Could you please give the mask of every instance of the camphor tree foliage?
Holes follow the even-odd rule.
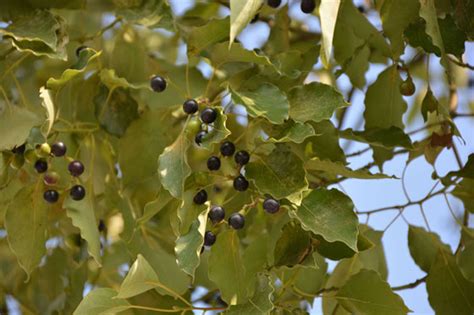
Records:
[[[0,314],[6,314],[13,306],[23,314],[136,314],[212,312],[231,314],[305,314],[316,299],[321,299],[324,314],[404,314],[410,311],[397,292],[425,283],[431,307],[439,314],[472,314],[474,310],[474,230],[468,226],[469,213],[474,212],[474,155],[450,166],[450,172],[429,174],[437,183],[423,199],[378,209],[355,209],[350,197],[337,185],[351,177],[368,181],[386,179],[402,182],[403,178],[384,173],[384,163],[403,154],[408,162],[421,158],[433,166],[439,153],[448,150],[457,155],[457,146],[472,140],[473,134],[460,134],[455,122],[473,116],[472,107],[458,105],[457,89],[464,87],[460,75],[474,69],[463,60],[466,42],[474,39],[474,2],[470,0],[376,0],[359,9],[351,0],[289,1],[320,21],[321,33],[311,32],[301,20],[289,18],[287,1],[239,0],[199,1],[183,14],[176,15],[166,0],[21,0],[0,2],[0,179]],[[458,248],[452,249],[426,227],[410,226],[407,236],[412,259],[427,275],[397,288],[388,285],[382,233],[365,224],[371,214],[383,215],[386,210],[400,211],[394,220],[402,218],[405,207],[422,204],[438,195],[456,197],[464,203],[464,216],[456,219],[461,236]],[[241,31],[255,21],[269,25],[270,33],[261,49],[249,50],[237,39]],[[351,107],[352,95],[359,90],[364,94],[363,126],[342,129],[344,119]],[[435,90],[430,87],[430,61],[443,67],[442,88]],[[362,168],[350,167],[353,159],[369,149],[374,161]],[[373,83],[367,84],[366,74],[373,63],[385,68]],[[343,151],[340,140],[366,145],[362,152]],[[339,91],[336,79],[347,76],[352,88]],[[409,124],[416,119],[424,120],[424,127],[415,131]],[[338,262],[334,270],[328,271],[327,259]],[[414,134],[425,134],[423,141],[412,141]]]

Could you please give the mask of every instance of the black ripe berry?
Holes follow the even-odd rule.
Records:
[[[84,187],[80,185],[76,185],[72,187],[70,191],[70,195],[72,199],[77,201],[81,200],[85,197],[86,193],[86,191]]]
[[[201,131],[197,133],[195,137],[195,143],[199,145],[202,143],[203,139],[206,135],[207,133],[205,131]]]
[[[183,111],[187,114],[193,114],[197,112],[198,110],[198,103],[193,99],[187,99],[183,104]]]
[[[233,184],[234,189],[235,189],[238,191],[245,191],[248,189],[249,185],[249,183],[245,177],[241,175],[240,175],[234,179]]]
[[[223,156],[232,156],[235,152],[235,146],[232,142],[228,141],[222,143],[220,147],[220,151]]]
[[[208,215],[209,218],[213,224],[216,224],[224,220],[225,216],[225,211],[222,207],[218,206],[215,206],[211,208]]]
[[[302,0],[301,4],[301,8],[302,12],[308,14],[313,12],[316,6],[315,0]]]
[[[59,197],[59,193],[55,190],[48,190],[44,192],[43,196],[44,200],[48,202],[49,203],[54,203],[58,201]]]
[[[252,24],[258,21],[259,19],[259,14],[257,13],[250,22]]]
[[[217,112],[215,109],[211,108],[207,108],[202,111],[200,116],[203,123],[210,124],[214,122],[216,120],[217,116]]]
[[[230,226],[236,230],[241,229],[244,227],[245,223],[245,219],[242,215],[238,213],[235,213],[230,216],[228,221]]]
[[[57,142],[53,144],[51,148],[51,153],[56,157],[61,157],[65,155],[67,150],[67,149],[66,145],[62,142]]]
[[[363,14],[365,13],[365,7],[361,5],[357,7],[358,11]]]
[[[71,161],[73,162],[69,163],[68,168],[69,171],[72,176],[77,177],[81,175],[84,171],[84,166],[81,162],[76,160],[77,161]]]
[[[150,85],[153,91],[158,92],[162,92],[166,89],[167,85],[167,84],[166,80],[162,77],[157,75],[157,76],[152,77],[152,78],[150,81]]]
[[[105,220],[100,219],[99,222],[98,226],[98,230],[101,232],[106,230],[106,225],[104,221]]]
[[[240,165],[245,165],[249,162],[250,156],[248,152],[243,150],[237,152],[234,157],[236,163],[237,163]]]
[[[12,153],[21,155],[24,154],[26,148],[26,144],[23,144],[17,147],[15,147],[11,150],[12,152]]]
[[[216,241],[216,235],[210,231],[206,231],[205,233],[204,240],[204,245],[207,246],[212,246]]]
[[[194,203],[200,205],[204,204],[207,200],[207,192],[205,190],[201,190],[194,196],[193,201]]]
[[[280,207],[280,203],[276,200],[272,198],[266,198],[263,203],[263,207],[265,211],[272,214],[278,212],[278,211]]]
[[[280,6],[281,2],[281,0],[268,0],[267,3],[270,7],[276,8]]]
[[[207,161],[207,166],[210,171],[215,171],[220,169],[221,163],[220,159],[216,156],[211,156]]]
[[[35,170],[39,173],[43,173],[47,171],[48,167],[48,165],[47,161],[43,159],[40,159],[36,161],[34,165]]]

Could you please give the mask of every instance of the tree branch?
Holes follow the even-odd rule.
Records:
[[[414,282],[399,286],[392,287],[392,290],[395,291],[403,290],[407,289],[411,289],[416,287],[422,283],[426,282],[427,276],[425,276],[421,278],[414,281]]]

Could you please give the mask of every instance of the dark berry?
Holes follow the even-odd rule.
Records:
[[[45,174],[43,180],[45,184],[51,186],[56,185],[59,180],[59,174],[55,172],[50,172]]]
[[[215,109],[211,108],[207,108],[202,111],[200,116],[202,121],[207,124],[211,124],[212,123],[216,120],[217,116],[217,112]]]
[[[17,147],[15,147],[11,150],[12,152],[12,153],[21,155],[24,154],[26,148],[26,144],[23,144]]]
[[[230,226],[236,230],[241,229],[244,227],[245,223],[245,218],[239,213],[235,213],[230,216],[228,221]]]
[[[213,224],[216,224],[224,220],[225,216],[225,209],[219,206],[215,206],[211,208],[208,215],[209,218]]]
[[[316,6],[315,0],[302,0],[301,5],[301,9],[303,13],[309,14],[313,12]]]
[[[250,22],[252,24],[258,21],[259,19],[259,14],[257,13]]]
[[[51,153],[56,157],[60,157],[65,155],[67,150],[67,149],[66,145],[62,142],[57,142],[53,144],[51,148]]]
[[[48,190],[44,192],[43,196],[44,200],[48,202],[49,203],[54,203],[58,201],[59,197],[59,193],[55,190]]]
[[[234,158],[236,163],[237,163],[240,165],[245,165],[249,162],[250,156],[248,152],[246,151],[239,151],[235,154]]]
[[[87,46],[81,45],[83,46],[79,46],[76,50],[75,52],[77,57],[81,56],[80,55],[81,51],[88,48]]]
[[[207,200],[207,192],[205,190],[201,190],[194,196],[193,201],[194,203],[200,205],[204,204]]]
[[[221,163],[220,159],[216,156],[211,156],[207,161],[207,166],[210,171],[215,171],[220,169]]]
[[[76,185],[72,187],[70,191],[70,195],[72,199],[77,201],[81,200],[85,197],[86,193],[86,191],[84,187],[80,185]]]
[[[205,233],[204,240],[204,245],[207,246],[212,246],[216,241],[216,235],[210,231],[206,231]]]
[[[233,183],[233,187],[238,191],[245,191],[248,189],[249,185],[249,183],[245,177],[241,175],[240,175],[234,179]]]
[[[48,164],[46,160],[42,159],[40,159],[35,162],[34,167],[38,173],[42,173],[46,172],[48,168]]]
[[[72,176],[77,177],[81,175],[84,171],[84,166],[81,162],[76,160],[77,161],[71,161],[73,162],[69,163],[68,168],[69,171]]]
[[[202,143],[203,139],[206,135],[207,133],[205,131],[201,131],[197,133],[195,137],[195,143],[199,145]]]
[[[357,7],[358,11],[363,14],[365,13],[365,7],[361,5]]]
[[[268,0],[267,3],[270,7],[276,8],[280,6],[281,2],[281,0]]]
[[[263,207],[265,211],[272,214],[278,212],[278,211],[280,207],[280,203],[276,200],[272,198],[266,198],[263,203]]]
[[[193,114],[197,112],[198,110],[198,103],[193,99],[187,99],[183,104],[183,111],[188,114]]]
[[[235,152],[235,146],[232,142],[228,141],[222,143],[220,147],[220,151],[223,156],[232,156]]]
[[[162,92],[166,89],[167,85],[167,84],[166,80],[162,77],[157,75],[152,78],[150,82],[150,85],[153,91],[158,92]]]
[[[106,230],[106,226],[104,221],[101,219],[100,218],[98,226],[98,230],[101,232]]]

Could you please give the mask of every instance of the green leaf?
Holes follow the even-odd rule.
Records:
[[[400,93],[399,87],[401,80],[398,71],[397,66],[395,65],[389,67],[379,74],[377,79],[367,90],[365,101],[365,106],[366,108],[364,113],[365,123],[365,128],[379,128],[386,129],[394,126],[403,130],[404,127],[402,119],[403,115],[407,108],[407,105]]]
[[[462,56],[465,51],[465,42],[467,39],[465,33],[459,29],[451,15],[447,15],[442,19],[438,19],[438,23],[440,28],[441,35],[445,48],[446,54],[452,54],[462,60]]]
[[[172,196],[179,198],[183,195],[184,189],[184,184],[186,179],[191,173],[191,169],[188,164],[187,159],[187,151],[190,145],[189,141],[183,133],[182,133],[173,144],[165,148],[164,152],[159,156],[158,165],[158,172],[160,176],[163,187],[169,191]]]
[[[145,0],[141,1],[130,1],[130,4],[123,6],[118,9],[116,14],[123,17],[130,22],[137,23],[150,28],[156,28],[161,27],[169,30],[173,30],[173,18],[171,9],[167,1],[153,0]]]
[[[393,315],[398,314],[406,314],[410,311],[405,305],[401,297],[393,292],[387,282],[381,279],[379,275],[375,271],[367,270],[362,270],[350,278],[346,284],[336,293],[336,298],[341,305],[350,312],[356,314],[372,314],[376,315],[381,314]]]
[[[474,241],[471,241],[466,244],[464,248],[457,257],[457,263],[462,274],[466,279],[472,282],[474,282],[474,263],[473,265],[474,257]]]
[[[408,244],[411,255],[415,262],[421,269],[427,273],[429,273],[432,265],[436,258],[437,254],[440,249],[450,253],[451,251],[448,245],[442,243],[438,235],[432,232],[427,232],[422,228],[414,226],[410,226],[408,233]]]
[[[397,147],[402,147],[408,149],[412,149],[413,145],[409,136],[402,131],[404,130],[394,126],[387,128],[380,128],[376,127],[367,129],[363,131],[355,131],[351,129],[347,129],[340,132],[341,137],[347,139],[360,142],[369,144],[372,146],[385,148],[390,149]]]
[[[316,236],[316,239],[318,242],[316,249],[321,255],[328,258],[332,260],[340,260],[344,258],[349,258],[355,256],[356,252],[350,248],[344,243],[338,241],[336,242],[328,242],[324,240],[321,236]],[[359,252],[367,251],[375,246],[373,241],[367,237],[360,232],[358,236],[357,244],[357,248]],[[368,231],[372,232],[371,230]]]
[[[258,190],[263,194],[269,194],[278,199],[284,198],[301,191],[307,188],[307,182],[305,178],[305,173],[302,160],[288,148],[283,145],[277,145],[275,149],[267,156],[263,157],[254,157],[258,159],[249,163],[246,167],[246,177],[253,182]]]
[[[369,60],[375,59],[379,62],[383,62],[386,56],[390,56],[390,49],[384,38],[377,28],[372,25],[363,14],[360,13],[352,1],[345,0],[341,3],[338,14],[333,40],[334,52],[334,56],[339,65],[343,66],[343,71],[348,75],[353,85],[359,88],[365,87],[365,74],[369,66]]]
[[[140,36],[140,34],[130,27],[124,27],[115,37],[113,44],[114,44],[113,49],[110,55],[110,68],[116,72],[118,77],[124,78],[129,82],[135,83],[147,81],[147,74],[149,74],[147,70],[147,54],[144,41]]]
[[[293,120],[289,120],[284,123],[280,125],[268,124],[268,126],[264,126],[266,133],[270,136],[267,141],[274,143],[283,143],[287,142],[302,143],[306,139],[316,134],[314,128],[308,123],[294,122]]]
[[[316,156],[321,159],[328,159],[332,161],[338,161],[346,163],[346,157],[344,152],[339,144],[340,139],[338,134],[339,132],[337,128],[329,120],[325,120],[318,123],[311,123],[315,131],[316,135],[308,138],[305,142],[305,156],[312,157]]]
[[[426,280],[426,287],[430,304],[437,314],[472,314],[474,311],[474,283],[465,279],[459,269],[453,256],[449,253],[443,250],[439,250],[432,265]]]
[[[41,185],[39,183],[34,186],[27,186],[21,189],[15,196],[8,206],[5,213],[5,226],[8,237],[8,242],[12,251],[16,256],[21,267],[26,273],[29,279],[32,272],[39,264],[42,258],[46,253],[45,243],[47,239],[48,219],[49,207],[42,197]]]
[[[215,283],[221,292],[222,298],[227,304],[232,305],[241,304],[248,300],[248,288],[246,272],[241,254],[239,238],[234,230],[226,230],[218,235],[216,243],[211,248],[211,252],[209,258],[209,279]]]
[[[31,52],[35,55],[40,56],[44,55],[53,58],[66,60],[67,58],[65,47],[68,41],[67,34],[65,30],[65,22],[58,16],[53,15],[49,10],[36,10],[24,15],[17,19],[6,28],[1,28],[0,31],[6,38],[12,39],[12,43],[18,50]]]
[[[404,0],[398,1],[382,0],[376,2],[377,9],[380,13],[384,34],[390,39],[393,56],[393,59],[397,60],[404,51],[403,33],[410,23],[412,23],[418,16],[420,5],[418,1]]]
[[[119,137],[123,136],[126,130],[131,123],[133,121],[138,118],[138,103],[131,95],[129,91],[122,88],[109,89],[102,85],[99,93],[94,99],[96,115],[102,127],[111,134]]]
[[[56,90],[63,86],[71,80],[81,74],[84,73],[87,68],[90,64],[101,56],[102,52],[100,51],[98,52],[93,49],[89,48],[85,48],[80,51],[79,57],[75,65],[70,68],[66,69],[61,75],[61,77],[57,79],[53,78],[49,78],[45,86],[49,89]]]
[[[0,138],[0,151],[13,149],[14,147],[22,145],[27,138],[32,128],[41,124],[42,120],[35,114],[26,109],[16,106],[8,106],[4,108],[0,108],[0,134],[2,135]]]
[[[99,232],[97,228],[98,224],[95,215],[95,209],[91,194],[94,192],[90,188],[85,198],[79,201],[73,200],[69,195],[66,199],[63,206],[67,211],[67,215],[72,221],[73,225],[80,229],[81,237],[87,241],[89,254],[90,254],[100,266],[101,262],[101,257],[100,252],[101,248]]]
[[[319,7],[319,13],[321,21],[322,40],[321,51],[321,59],[325,67],[328,68],[332,49],[334,32],[340,4],[341,0],[322,0]]]
[[[383,247],[381,240],[384,232],[379,231],[375,231],[365,226],[360,226],[360,232],[374,244],[375,246],[369,249],[356,253],[351,259],[342,259],[331,274],[325,286],[326,288],[335,287],[341,288],[348,280],[351,276],[363,269],[373,270],[377,272],[382,279],[386,280],[388,271]],[[344,311],[344,308],[338,304],[334,297],[337,292],[328,292],[323,297],[323,308],[324,314],[333,314],[337,308],[339,315],[339,309],[342,314],[351,314]]]
[[[169,288],[178,294],[184,294],[189,288],[190,282],[189,276],[182,271],[177,264],[175,255],[173,249],[175,239],[172,230],[169,229],[169,220],[167,222],[162,222],[163,227],[159,226],[162,230],[166,228],[166,233],[158,239],[155,238],[150,235],[145,236],[140,230],[135,231],[132,239],[127,244],[130,253],[134,256],[142,255],[152,268],[158,277],[159,281],[154,284],[160,294],[176,296],[170,293]],[[167,235],[171,236],[173,243],[168,248],[167,243],[164,239]],[[169,212],[165,218],[164,219],[169,219]],[[157,220],[158,223],[165,220]],[[165,287],[169,290],[160,289]]]
[[[245,1],[237,0],[230,0],[230,9],[231,13],[230,24],[230,40],[229,44],[230,46],[236,37],[254,17],[262,4],[263,4],[263,0],[249,0]]]
[[[187,40],[187,44],[188,54],[192,55],[196,55],[205,49],[214,44],[227,39],[229,35],[228,29],[230,28],[229,18],[222,19],[214,19],[202,26],[197,27],[193,27],[189,33]]]
[[[464,31],[470,40],[474,40],[474,1],[455,1],[455,10],[454,14],[456,23],[460,29]]]
[[[450,193],[454,196],[458,198],[462,201],[464,205],[464,209],[472,213],[474,213],[474,179],[470,178],[464,178],[463,180],[456,185],[454,190]]]
[[[132,122],[126,131],[124,136],[120,138],[118,150],[118,159],[123,176],[123,186],[132,188],[137,184],[158,176],[157,172],[158,166],[157,156],[174,140],[174,135],[170,130],[170,121],[167,117],[164,111],[156,110],[144,112],[139,119]],[[136,153],[141,151],[141,155]]]
[[[118,293],[116,298],[122,299],[126,299],[135,296],[152,289],[156,287],[156,283],[160,283],[158,277],[153,269],[143,256],[139,254],[130,269],[126,276],[121,285]]]
[[[381,173],[375,174],[370,173],[367,169],[352,170],[340,162],[333,162],[329,160],[321,160],[316,157],[306,162],[305,167],[306,171],[322,171],[329,174],[334,177],[341,176],[349,178],[368,179],[377,179],[392,178],[389,176]]]
[[[232,98],[235,103],[242,104],[246,106],[248,114],[253,117],[260,117],[262,116],[266,118],[271,122],[275,124],[282,124],[287,118],[288,120],[289,105],[286,95],[277,87],[268,83],[264,83],[253,91],[232,91]]]
[[[231,305],[228,309],[224,314],[229,315],[253,315],[270,314],[274,306],[272,302],[272,297],[274,289],[272,285],[271,279],[264,276],[259,276],[259,284],[257,290],[247,303],[243,304],[235,305]]]
[[[131,83],[126,79],[117,75],[115,69],[103,69],[99,72],[99,76],[101,81],[109,90],[113,90],[117,88],[130,89],[128,88],[135,89],[151,89],[148,82],[144,83],[140,83],[134,84]]]
[[[299,226],[299,225],[294,222],[288,222],[283,228],[282,233],[276,243],[274,253],[274,266],[287,266],[291,267],[301,263],[311,251],[310,235]]]
[[[229,48],[229,42],[224,42],[214,45],[210,51],[210,59],[213,64],[218,68],[227,63],[235,62],[254,63],[256,64],[272,66],[272,64],[267,56],[257,54],[255,51],[246,50],[240,43],[235,43]]]
[[[201,249],[204,243],[204,235],[206,231],[206,227],[208,210],[207,209],[201,213],[191,226],[187,234],[181,236],[177,239],[175,249],[178,266],[185,272],[194,278],[194,273],[200,262],[200,255]]]
[[[118,313],[126,310],[130,307],[130,303],[127,300],[114,298],[117,293],[115,290],[108,288],[97,288],[87,294],[72,315],[109,315]]]
[[[290,117],[297,121],[304,122],[308,121],[321,122],[319,121],[330,119],[336,109],[348,106],[341,94],[332,87],[328,85],[316,82],[312,82],[312,83],[294,88],[289,92],[290,112]]]
[[[302,204],[298,207],[296,211],[290,211],[290,215],[300,221],[303,228],[316,234],[321,236],[326,240],[330,242],[339,241],[343,242],[356,252],[357,250],[358,220],[356,215],[353,211],[354,206],[350,198],[341,192],[335,189],[329,190],[320,187],[319,189],[313,190],[303,199]]]
[[[215,108],[218,114],[216,119],[213,124],[213,128],[203,137],[200,146],[205,147],[203,148],[211,149],[213,144],[221,142],[231,134],[230,130],[226,128],[227,115],[224,114],[222,108]]]
[[[136,221],[138,225],[144,224],[150,220],[151,219],[158,213],[173,199],[170,194],[166,190],[162,189],[161,188],[156,199],[146,204],[144,208],[143,215],[139,218]]]

